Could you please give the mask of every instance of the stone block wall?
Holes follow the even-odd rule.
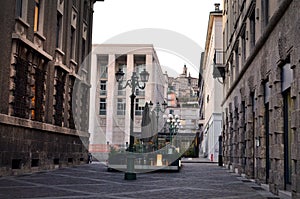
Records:
[[[268,33],[262,32],[261,38],[257,39],[255,47],[242,65],[238,79],[238,83],[233,85],[230,91],[226,91],[227,95],[223,101],[224,119],[223,135],[224,145],[224,163],[238,169],[238,173],[245,173],[247,177],[253,178],[257,181],[264,183],[268,183],[271,191],[276,194],[281,190],[291,191],[293,198],[300,198],[300,192],[299,182],[300,140],[299,132],[300,122],[300,97],[299,93],[300,61],[300,55],[298,38],[300,34],[299,25],[300,14],[295,14],[300,6],[300,1],[282,1],[279,8],[273,15],[279,17],[276,21],[271,18],[269,22],[273,27],[268,29]],[[290,63],[293,74],[292,82],[290,86],[291,110],[290,132],[291,142],[288,147],[286,137],[287,131],[285,130],[286,124],[285,120],[284,93],[282,90],[282,68],[286,63]],[[269,105],[269,148],[266,144],[266,111],[264,99],[264,87],[265,82],[269,83],[270,90]],[[291,183],[287,182],[287,176],[286,167],[287,161],[290,161]],[[267,178],[267,162],[270,161],[269,178]],[[287,146],[291,152],[290,160],[287,160]],[[244,129],[240,118],[242,118],[245,114],[245,127]],[[235,109],[242,109],[243,103],[245,104],[245,111],[237,110]],[[269,161],[267,158],[267,151],[269,151]],[[245,149],[242,147],[245,142]],[[233,149],[233,154],[229,151]],[[236,129],[240,126],[239,130]]]
[[[52,132],[24,127],[2,124],[0,124],[0,159],[1,163],[0,168],[0,176],[13,175],[18,175],[24,173],[28,173],[45,170],[49,170],[62,167],[88,163],[87,162],[87,150],[83,143],[88,141],[88,137],[80,137],[76,135],[71,135],[60,133]]]

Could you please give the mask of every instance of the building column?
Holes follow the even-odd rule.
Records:
[[[228,137],[229,133],[228,131],[229,127],[228,116],[228,108],[225,108],[224,116],[223,120],[224,118],[223,133],[223,153],[224,157],[223,158],[224,164],[228,165],[229,163],[229,141]]]
[[[232,134],[233,154],[233,167],[234,169],[239,168],[239,145],[238,141],[239,137],[238,130],[239,119],[238,106],[238,98],[239,97],[235,96],[232,105],[232,116],[233,114],[232,123]]]
[[[291,65],[296,67],[293,68],[293,76],[294,78],[291,87],[291,95],[293,102],[294,106],[294,110],[292,110],[291,115],[291,126],[294,139],[292,145],[292,154],[291,152],[292,158],[292,188],[291,186],[292,192],[292,197],[296,198],[300,198],[300,173],[298,172],[300,167],[300,138],[299,134],[300,124],[300,91],[299,93],[300,85],[300,64],[297,58],[299,54],[299,50],[296,50],[292,52],[291,57]]]
[[[253,106],[251,96],[249,95],[246,100],[246,107],[247,105],[246,114],[246,148],[245,152],[246,156],[246,160],[245,171],[246,175],[252,178],[254,177],[254,146],[255,148],[253,141],[254,132],[253,125],[254,122],[253,117]]]
[[[272,118],[270,121],[270,155],[271,163],[270,168],[272,168],[270,171],[270,191],[273,193],[278,193],[279,189],[284,189],[284,144],[284,131],[283,104],[281,77],[281,71],[279,67],[271,73],[270,78],[271,93],[270,98],[270,118]]]
[[[115,98],[116,94],[116,86],[115,74],[116,70],[115,63],[115,55],[113,54],[109,54],[108,63],[108,74],[107,89],[106,108],[106,141],[112,144],[113,144],[113,138],[114,120],[115,117],[114,117],[116,110],[116,102]]]
[[[148,102],[152,99],[158,99],[157,96],[156,90],[155,89],[157,85],[156,84],[158,83],[156,75],[157,75],[153,61],[153,55],[151,54],[146,54],[146,71],[150,74],[149,79],[147,84],[146,82],[146,86],[145,90],[148,92],[145,92],[145,101]],[[153,103],[155,103],[154,101]]]
[[[131,89],[132,88],[128,87],[126,89],[126,96],[125,94],[126,99],[126,103],[125,118],[125,137],[124,139],[125,143],[128,142],[128,146],[129,146],[130,130],[130,111],[131,101],[130,97],[131,93]],[[132,73],[134,70],[134,54],[127,54],[127,72],[126,77],[124,77],[126,81],[130,79],[131,79]]]

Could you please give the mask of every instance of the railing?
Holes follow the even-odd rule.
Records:
[[[100,74],[100,78],[103,79],[107,79],[108,77],[108,73],[104,72]]]
[[[125,90],[118,90],[118,96],[125,96],[126,92]]]
[[[100,90],[100,95],[106,96],[107,95],[107,91],[105,90]]]
[[[136,89],[136,95],[139,96],[145,96],[145,91],[144,90]]]
[[[215,50],[213,62],[214,66],[213,71],[213,77],[216,78],[220,77],[224,78],[225,74],[224,56],[224,51],[219,50]]]

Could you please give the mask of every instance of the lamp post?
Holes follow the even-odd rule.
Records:
[[[179,117],[178,115],[172,116],[174,115],[170,114],[167,116],[168,120],[167,118],[167,122],[169,125],[170,141],[170,146],[172,143],[172,138],[173,134],[176,134],[176,132],[181,124],[180,121]],[[166,116],[165,117],[166,119]]]
[[[159,102],[157,102],[155,108],[153,110],[156,114],[156,121],[157,119],[156,124],[156,131],[158,135],[158,127],[159,115],[160,111],[162,113],[164,113],[167,107],[167,103],[164,101],[162,104],[162,109],[161,106]],[[153,104],[150,100],[149,106],[150,105],[151,108],[153,106]],[[156,139],[156,141],[156,147],[158,144]]]
[[[128,152],[133,152],[134,137],[133,135],[134,115],[134,101],[136,96],[135,93],[137,88],[144,89],[146,86],[146,82],[148,82],[149,78],[149,73],[144,69],[140,74],[140,80],[136,73],[137,72],[132,72],[132,74],[131,79],[127,80],[125,85],[123,87],[120,83],[119,86],[120,89],[125,89],[128,85],[131,89],[131,93],[130,98],[131,98],[130,111],[130,136]],[[134,172],[134,157],[129,157],[128,155],[127,164],[127,172],[125,172],[125,180],[134,180],[136,179],[136,175]],[[124,73],[120,68],[119,71],[115,74],[117,82],[121,82],[124,75]],[[139,84],[142,83],[142,85]]]

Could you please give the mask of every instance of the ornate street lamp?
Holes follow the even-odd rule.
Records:
[[[172,145],[172,136],[175,134],[177,134],[177,129],[178,131],[180,124],[181,126],[180,120],[178,115],[175,115],[175,116],[171,114],[167,115],[169,116],[164,115],[164,118],[167,118],[167,124],[169,125],[170,141],[170,145]]]
[[[134,101],[136,96],[135,93],[137,88],[142,89],[146,88],[146,82],[148,82],[149,78],[149,73],[144,69],[140,74],[140,80],[136,73],[137,72],[132,72],[132,74],[131,79],[127,80],[125,86],[122,86],[120,83],[123,79],[124,73],[120,68],[119,71],[115,73],[116,78],[117,82],[119,82],[119,88],[121,89],[125,89],[128,85],[131,89],[131,93],[130,98],[131,98],[130,111],[130,136],[128,152],[133,152],[134,137],[133,135],[134,115]],[[132,180],[136,179],[136,175],[133,170],[134,170],[134,157],[128,157],[127,164],[127,171],[129,172],[125,172],[125,179],[128,180]]]
[[[167,107],[167,103],[164,101],[162,104],[162,109],[160,104],[161,103],[157,102],[155,108],[153,110],[156,114],[156,131],[158,135],[158,125],[159,117],[159,113],[164,113]],[[149,104],[150,108],[154,105],[153,104],[151,100]],[[156,146],[158,146],[157,139],[156,141]]]

